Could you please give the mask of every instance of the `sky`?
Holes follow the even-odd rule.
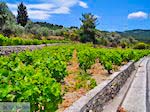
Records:
[[[89,12],[95,15],[98,19],[98,24],[97,28],[101,30],[110,31],[120,31],[136,29],[150,29],[150,0],[0,0],[6,2],[12,12],[16,15],[17,13],[17,5],[21,2],[23,1],[26,6],[27,6],[29,18],[34,21],[38,21],[47,22],[55,24],[63,25],[67,27],[72,26],[78,26],[78,28],[81,24],[80,19],[83,13],[89,13]]]

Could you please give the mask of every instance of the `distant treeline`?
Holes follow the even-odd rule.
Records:
[[[46,27],[50,29],[55,30],[64,28],[64,26],[62,25],[53,24],[45,22],[34,22],[34,23],[39,25],[43,27]]]
[[[37,24],[41,26],[42,27],[46,27],[52,30],[56,30],[65,28],[65,26],[56,24],[53,24],[45,22],[34,22],[34,24]],[[78,29],[78,27],[76,26],[70,26],[69,29]]]

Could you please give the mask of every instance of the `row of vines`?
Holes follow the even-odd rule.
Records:
[[[109,73],[113,69],[112,65],[118,65],[118,66],[122,65],[122,62],[127,62],[131,60],[138,60],[144,56],[150,54],[150,51],[146,50],[140,50],[124,49],[126,50],[118,49],[112,49],[94,48],[89,44],[79,44],[75,45],[66,45],[60,46],[46,47],[41,50],[36,50],[31,52],[27,51],[21,53],[15,54],[8,56],[1,56],[0,59],[0,101],[5,102],[31,102],[31,111],[39,110],[42,111],[44,106],[44,112],[49,111],[47,112],[52,112],[56,110],[59,104],[62,100],[61,88],[61,84],[64,78],[68,74],[66,69],[68,64],[69,60],[71,60],[74,49],[76,49],[80,66],[81,69],[85,71],[91,67],[95,63],[95,59],[99,59],[101,63]]]
[[[45,40],[31,39],[23,39],[18,37],[12,38],[4,37],[4,36],[0,34],[0,46],[16,45],[37,45],[44,44],[59,43],[66,43],[70,42],[66,40]]]

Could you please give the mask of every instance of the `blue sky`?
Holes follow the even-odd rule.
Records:
[[[82,13],[90,12],[97,16],[99,21],[99,24],[97,28],[101,30],[114,31],[121,31],[133,29],[150,29],[150,1],[148,0],[13,0],[2,0],[6,2],[14,14],[16,14],[16,12],[17,4],[21,2],[22,1],[26,4],[27,8],[28,8],[29,16],[33,21],[45,21],[51,23],[58,24],[66,26],[80,26],[81,22],[80,24],[79,18],[80,18]]]

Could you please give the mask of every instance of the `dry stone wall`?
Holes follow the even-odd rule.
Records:
[[[21,46],[23,45],[17,46],[0,46],[0,56],[3,55],[8,55],[12,53],[16,53],[21,52],[26,50],[30,50],[31,51],[36,49],[40,49],[46,46],[50,46],[59,45],[57,44],[44,44],[42,45],[29,45]]]
[[[109,77],[109,80],[104,81],[104,82],[96,87],[90,91],[84,96],[82,97],[71,106],[63,112],[100,112],[102,111],[105,104],[109,101],[113,99],[117,94],[121,88],[125,83],[126,81],[130,76],[132,71],[135,69],[134,62],[130,62],[122,67],[121,67],[120,71],[113,74]]]

